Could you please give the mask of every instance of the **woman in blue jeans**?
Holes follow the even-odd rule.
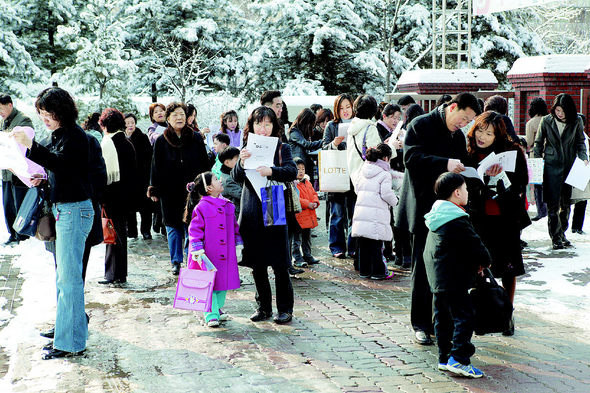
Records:
[[[46,168],[48,172],[49,200],[53,205],[52,210],[56,220],[56,271],[57,305],[55,330],[53,343],[44,347],[48,352],[43,355],[44,360],[78,355],[85,350],[88,333],[88,322],[85,314],[84,287],[82,275],[84,246],[92,225],[94,212],[90,198],[92,189],[89,179],[88,168],[89,145],[85,133],[76,123],[78,112],[73,99],[65,90],[54,87],[43,90],[38,96],[34,106],[51,133],[50,143],[45,147],[31,140],[22,132],[12,132],[17,142],[28,148],[27,157]],[[36,186],[42,181],[35,179]]]

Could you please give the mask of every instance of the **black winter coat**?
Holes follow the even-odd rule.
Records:
[[[86,245],[93,246],[100,244],[104,241],[102,226],[100,200],[104,192],[106,186],[107,180],[106,166],[102,154],[102,150],[99,141],[89,133],[85,133],[88,139],[89,149],[88,159],[90,183],[92,188],[92,194],[91,198],[94,211],[94,216],[92,228],[86,240]]]
[[[152,146],[147,135],[138,128],[132,133],[128,140],[132,143],[135,150],[137,167],[137,175],[134,181],[135,190],[133,195],[132,206],[131,205],[132,211],[137,211],[143,207],[147,201],[146,193],[149,185],[151,168],[151,163],[153,152]]]
[[[166,138],[166,134],[159,136],[154,144],[151,174],[151,195],[158,196],[163,216],[163,223],[167,226],[180,227],[184,225],[182,220],[186,204],[187,191],[186,186],[188,182],[193,182],[197,175],[210,169],[207,154],[203,140],[201,136],[187,127],[182,132],[182,138],[178,138],[174,132],[171,137],[175,147]]]
[[[431,208],[436,198],[433,188],[435,182],[439,175],[447,171],[447,166],[449,158],[458,159],[464,161],[466,154],[466,142],[464,134],[459,130],[452,133],[447,128],[444,117],[444,106],[440,106],[427,114],[415,118],[408,126],[404,143],[404,159],[405,171],[400,201],[398,207],[395,226],[413,233],[426,233],[427,230],[424,223],[424,216]]]
[[[476,279],[479,266],[488,267],[491,262],[490,254],[475,231],[468,217],[462,216],[446,223],[434,231],[429,231],[427,236],[423,255],[427,277],[432,293],[449,292],[464,292],[473,287]]]
[[[331,143],[338,135],[338,125],[341,123],[335,123],[334,121],[330,121],[327,125],[325,129],[322,143],[322,147],[324,150],[331,149]],[[337,147],[338,150],[346,150],[346,137]]]
[[[264,226],[262,215],[262,204],[250,181],[246,177],[246,173],[239,160],[231,173],[234,180],[243,185],[240,207],[239,228],[244,244],[242,264],[251,267],[262,267],[266,266],[285,267],[289,266],[290,253],[287,226]],[[284,143],[278,145],[275,154],[272,175],[267,179],[282,182],[295,181],[297,174],[297,169],[292,157],[290,147]],[[279,149],[281,149],[281,156],[279,159]]]
[[[291,148],[292,158],[299,157],[305,162],[306,172],[310,178],[310,182],[314,182],[314,163],[312,157],[308,154],[319,149],[323,147],[323,141],[320,140],[316,141],[311,141],[307,140],[299,129],[295,128],[291,128],[288,136],[289,144]]]
[[[120,173],[120,180],[107,185],[102,197],[102,202],[108,218],[126,216],[131,210],[135,188],[135,179],[137,175],[136,158],[135,151],[132,144],[126,137],[124,132],[119,132],[111,137],[117,153]]]
[[[535,140],[534,147],[534,157],[540,158],[544,158],[543,198],[548,205],[558,206],[562,187],[572,187],[564,183],[575,160],[576,156],[583,160],[588,160],[585,147],[582,118],[578,118],[577,122],[573,123],[568,123],[565,127],[560,137],[555,118],[550,114],[542,118]]]

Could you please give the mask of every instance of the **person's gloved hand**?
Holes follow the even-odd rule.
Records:
[[[242,259],[242,251],[244,247],[243,244],[240,244],[236,246],[236,256],[238,261]]]
[[[498,195],[501,195],[505,193],[506,191],[506,189],[503,180],[498,180],[496,186],[496,190]]]

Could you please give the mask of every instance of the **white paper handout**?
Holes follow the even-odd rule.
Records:
[[[483,177],[479,175],[478,171],[475,168],[471,167],[465,167],[465,170],[459,173],[465,177],[475,178],[480,179],[483,183]]]
[[[342,136],[346,138],[347,136],[348,130],[350,126],[350,123],[339,123],[338,126],[338,135],[336,136]]]
[[[529,169],[529,184],[543,184],[544,162],[543,158],[530,158],[527,162]]]
[[[28,166],[24,156],[19,149],[18,144],[14,139],[9,137],[9,133],[4,132],[0,132],[0,169],[11,169],[15,172],[21,172],[26,171]]]
[[[507,189],[511,186],[511,183],[505,171],[503,169],[498,175],[490,177],[490,179],[488,183],[488,187],[495,187],[500,179],[503,181],[504,188]]]
[[[480,162],[477,170],[482,179],[488,168],[496,164],[500,165],[504,171],[510,172],[514,172],[516,163],[517,151],[513,150],[496,154],[492,152]]]
[[[278,137],[268,137],[254,134],[253,132],[249,134],[246,149],[253,155],[244,161],[244,169],[255,169],[261,166],[273,167],[274,163],[274,157],[278,141]]]
[[[267,186],[268,178],[261,175],[254,169],[245,169],[247,179],[249,180],[257,194],[261,201],[261,188],[262,188]],[[284,183],[278,183],[283,186],[283,189],[285,189]],[[272,183],[275,184],[277,183]]]
[[[400,120],[397,125],[396,127],[390,136],[388,141],[388,145],[395,151],[396,150],[394,144],[400,134],[401,129],[403,125],[403,121],[401,120]]]
[[[584,191],[590,179],[590,165],[585,165],[583,161],[577,156],[571,169],[565,181],[565,183],[570,185],[578,189]]]

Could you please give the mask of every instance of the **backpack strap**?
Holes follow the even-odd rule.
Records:
[[[369,129],[371,125],[369,124],[365,130],[363,138],[362,147],[362,154],[358,147],[356,141],[355,135],[353,135],[353,139],[355,147],[357,151],[357,152],[363,161],[367,160],[366,159],[366,152],[367,148],[366,141],[368,129]]]

